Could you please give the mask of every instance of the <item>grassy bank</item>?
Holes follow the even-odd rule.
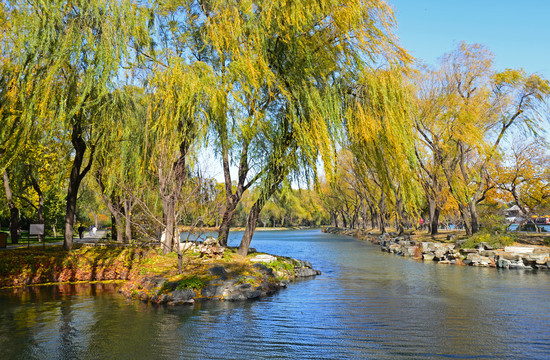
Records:
[[[63,251],[59,245],[46,248],[17,249],[0,252],[0,288],[45,284],[123,280],[121,291],[127,296],[147,300],[178,290],[190,289],[197,291],[206,286],[217,277],[208,270],[215,266],[221,266],[226,270],[229,277],[239,283],[247,283],[254,287],[266,281],[265,271],[250,263],[249,257],[259,255],[253,254],[246,258],[238,256],[235,249],[227,248],[222,259],[201,258],[197,253],[189,252],[184,254],[182,264],[182,273],[178,272],[178,260],[176,252],[164,255],[157,249],[150,248],[114,247],[97,247],[83,246],[68,252]],[[267,266],[277,275],[272,277],[270,281],[292,280],[295,264],[291,259],[280,258]]]

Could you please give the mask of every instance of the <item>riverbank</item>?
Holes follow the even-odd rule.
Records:
[[[489,267],[507,269],[532,270],[550,270],[550,247],[541,245],[511,244],[510,246],[496,247],[486,242],[473,243],[453,235],[446,237],[447,242],[427,241],[417,241],[409,235],[393,236],[387,233],[378,235],[359,230],[354,230],[335,228],[325,228],[323,232],[350,236],[379,245],[382,251],[427,262],[437,262],[437,264]]]
[[[181,259],[182,272],[178,272],[178,257],[176,253],[163,255],[159,249],[132,247],[87,246],[83,245],[67,253],[57,246],[51,246],[44,249],[18,249],[0,252],[0,288],[79,282],[121,281],[120,292],[127,297],[158,304],[188,304],[198,300],[239,300],[252,299],[273,294],[297,278],[313,276],[320,274],[308,262],[258,253],[253,253],[244,258],[238,256],[234,248],[227,248],[210,255],[208,251],[185,251]]]

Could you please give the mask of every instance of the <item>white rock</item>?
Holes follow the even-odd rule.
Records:
[[[179,244],[180,250],[180,252],[182,252],[186,251],[190,249],[195,249],[195,244],[192,242],[184,242]]]
[[[514,246],[508,246],[504,248],[505,253],[506,252],[518,254],[526,254],[533,253],[534,249],[534,247],[530,247]]]
[[[275,261],[278,259],[274,256],[265,254],[266,255],[258,255],[253,258],[250,259],[250,262],[259,262],[270,263]]]

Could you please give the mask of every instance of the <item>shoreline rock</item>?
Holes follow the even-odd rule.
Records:
[[[405,257],[411,257],[428,262],[435,261],[439,264],[448,264],[523,270],[550,270],[550,249],[536,246],[508,246],[501,249],[495,249],[487,243],[478,243],[474,249],[460,248],[461,243],[416,242],[409,235],[395,236],[388,234],[378,235],[368,234],[364,235],[358,230],[346,230],[335,228],[326,228],[323,232],[334,234],[340,234],[359,238],[380,246],[382,251]]]

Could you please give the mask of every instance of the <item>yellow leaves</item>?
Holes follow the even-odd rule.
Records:
[[[350,147],[358,167],[362,167],[362,176],[365,180],[370,177],[374,178],[380,190],[388,196],[393,196],[398,193],[406,200],[406,204],[414,207],[417,202],[419,193],[414,158],[414,139],[412,117],[412,101],[410,89],[404,80],[400,69],[364,71],[351,98],[351,111],[348,109],[347,127]]]

